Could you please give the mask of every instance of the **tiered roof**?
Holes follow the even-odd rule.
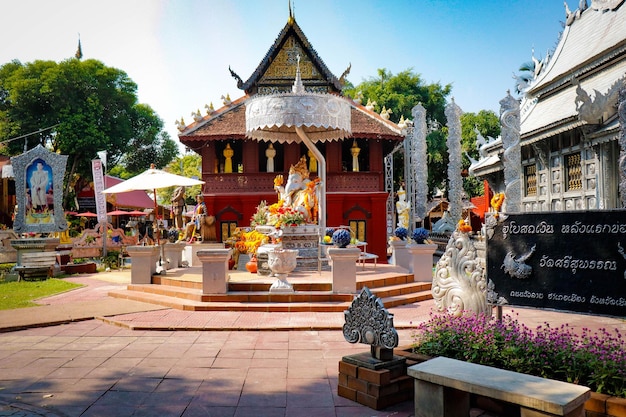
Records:
[[[243,81],[235,72],[231,70],[239,88],[245,91],[245,95],[217,110],[208,112],[204,116],[196,117],[196,121],[184,127],[179,135],[180,142],[193,148],[193,143],[229,139],[245,139],[245,104],[250,97],[256,94],[278,93],[291,91],[296,71],[298,57],[299,57],[303,83],[307,91],[341,94],[343,80],[349,69],[339,78],[332,74],[313,48],[293,17],[290,16],[288,21],[259,65],[247,81]],[[359,103],[349,100],[351,107],[352,137],[372,139],[400,140],[404,138],[398,125],[384,118]]]
[[[522,112],[521,125],[522,143],[527,144],[588,123],[579,116],[582,102],[576,98],[585,92],[590,96],[592,101],[602,95],[607,94],[616,82],[626,76],[626,7],[622,4],[611,10],[597,10],[592,7],[571,13],[553,55],[531,84],[521,105]]]

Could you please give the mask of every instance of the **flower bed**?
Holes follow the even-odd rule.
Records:
[[[491,317],[468,313],[458,318],[446,315],[433,315],[430,320],[419,325],[414,336],[415,343],[414,352],[430,356],[443,356],[557,380],[583,385],[598,393],[622,398],[626,398],[626,342],[617,329],[613,333],[601,328],[597,333],[585,328],[577,334],[566,324],[554,329],[547,323],[532,330],[506,314],[500,322]]]

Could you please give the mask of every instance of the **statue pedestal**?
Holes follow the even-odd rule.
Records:
[[[180,242],[172,243],[168,242],[162,245],[163,249],[163,254],[165,269],[168,270],[173,268],[177,268],[181,266],[182,258],[182,252],[185,248],[186,244],[184,242]]]
[[[131,258],[131,284],[152,284],[152,275],[156,273],[157,265],[159,257],[160,246],[129,246],[125,249]]]
[[[185,258],[189,264],[189,266],[198,266],[202,265],[202,263],[197,256],[197,252],[201,250],[214,249],[224,249],[224,243],[194,243],[192,244],[187,244],[184,250]]]
[[[318,255],[319,233],[320,227],[316,225],[300,225],[296,226],[287,226],[282,229],[283,233],[281,240],[283,249],[298,250],[296,271],[307,270],[317,270],[319,260]]]
[[[411,264],[412,258],[410,253],[407,248],[407,242],[403,240],[393,240],[389,243],[392,249],[392,254],[389,260],[389,263],[394,265],[399,266],[408,270],[411,268]]]
[[[203,294],[226,294],[228,290],[228,261],[232,253],[232,249],[223,249],[204,249],[197,252],[198,259],[202,262],[202,290]]]
[[[328,248],[328,254],[332,262],[332,289],[334,293],[356,293],[356,262],[361,252],[359,248]]]
[[[15,239],[10,241],[10,245],[16,250],[16,266],[22,266],[22,254],[30,252],[56,252],[56,248],[60,242],[60,238],[27,238],[23,239]],[[53,276],[56,276],[60,274],[60,267],[58,263],[54,265]]]
[[[414,274],[414,281],[427,282],[432,282],[433,272],[433,256],[437,248],[437,244],[415,244],[406,246],[406,248],[409,253],[411,258],[409,268],[409,272]]]

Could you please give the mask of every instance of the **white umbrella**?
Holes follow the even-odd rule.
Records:
[[[204,181],[194,179],[166,172],[166,171],[151,168],[136,176],[117,184],[102,191],[103,193],[108,194],[126,192],[140,190],[153,190],[176,186],[191,186],[204,184]]]
[[[156,189],[165,188],[176,186],[192,186],[206,183],[203,181],[174,174],[161,170],[155,169],[153,164],[151,168],[136,176],[106,189],[101,192],[107,194],[119,193],[140,190],[153,190],[154,196],[155,213],[158,215],[158,210],[156,194]]]

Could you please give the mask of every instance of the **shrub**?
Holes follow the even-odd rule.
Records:
[[[567,323],[557,328],[553,328],[547,323],[532,330],[509,315],[505,315],[501,322],[491,317],[467,313],[463,316],[457,318],[447,315],[431,315],[430,320],[419,325],[414,335],[414,352],[431,356],[443,356],[538,376],[587,386],[593,391],[619,397],[626,398],[626,343],[618,330],[610,331],[601,328],[596,333],[584,327],[577,335]]]

